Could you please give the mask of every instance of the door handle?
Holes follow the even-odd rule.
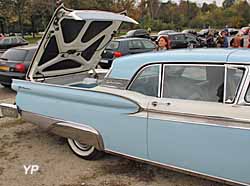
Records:
[[[153,101],[151,104],[153,105],[151,106],[155,106],[154,107],[158,105],[158,102],[157,101]]]
[[[164,102],[160,103],[156,101],[154,101],[150,104],[153,104],[151,105],[155,107],[160,104],[161,105],[170,106],[172,104],[169,102]]]

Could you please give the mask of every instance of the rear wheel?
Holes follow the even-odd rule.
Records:
[[[94,146],[86,144],[79,143],[78,141],[68,138],[67,141],[69,146],[74,153],[78,156],[84,159],[89,160],[94,160],[100,158],[103,154],[104,153],[100,151],[95,148]]]

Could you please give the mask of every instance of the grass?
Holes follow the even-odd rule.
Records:
[[[31,35],[27,35],[29,36],[24,36],[24,39],[28,41],[30,45],[31,44],[34,44],[38,42],[42,37],[42,35],[36,35],[33,39],[33,36]]]

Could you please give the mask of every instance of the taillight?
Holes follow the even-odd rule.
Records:
[[[15,71],[18,72],[24,73],[25,71],[25,65],[20,63],[18,64],[16,64],[15,67]]]
[[[112,54],[116,57],[121,57],[122,55],[122,53],[118,51],[116,51]]]

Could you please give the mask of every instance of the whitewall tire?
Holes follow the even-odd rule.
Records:
[[[68,138],[67,141],[70,148],[76,155],[84,159],[88,160],[92,160],[100,158],[103,154],[103,152],[97,150],[94,146],[80,143],[78,141]]]

